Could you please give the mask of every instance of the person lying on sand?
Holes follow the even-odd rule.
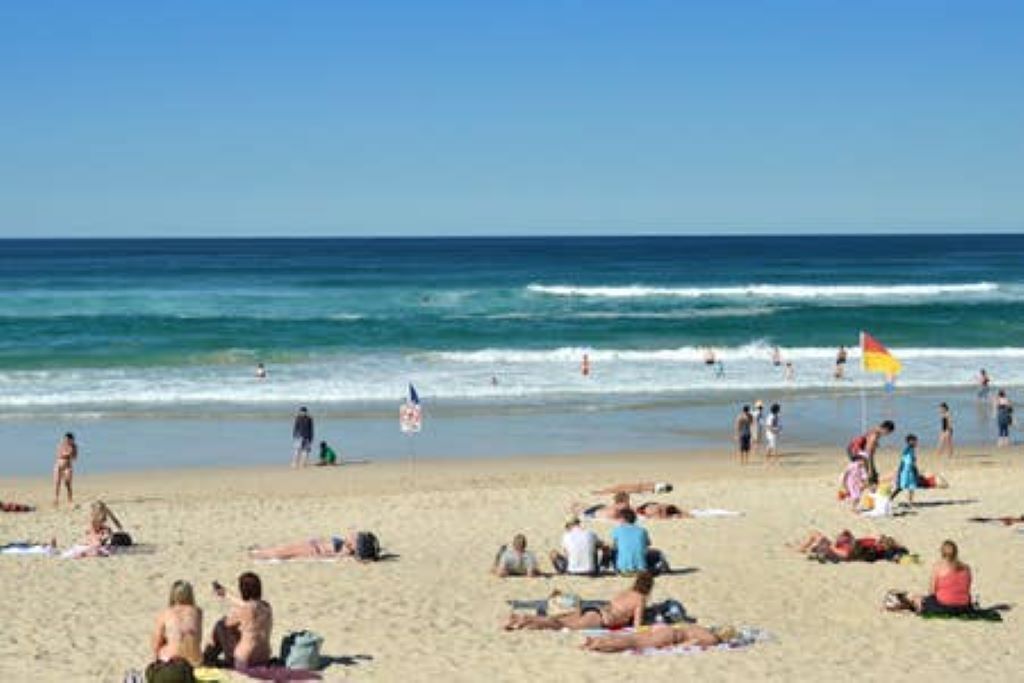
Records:
[[[638,516],[647,519],[669,519],[692,518],[690,513],[681,509],[677,506],[672,504],[666,504],[650,501],[642,504],[636,507],[636,512]]]
[[[303,558],[325,558],[350,556],[360,560],[376,560],[379,554],[375,535],[363,532],[351,531],[346,536],[332,536],[328,538],[314,538],[266,548],[252,548],[249,552],[251,558],[261,560],[289,560]]]
[[[5,512],[31,512],[35,511],[35,507],[30,505],[11,502],[6,502],[0,501],[0,511]]]
[[[527,551],[527,540],[524,534],[516,534],[513,538],[511,546],[504,545],[500,547],[492,567],[492,573],[499,577],[518,576],[525,576],[534,577],[540,574],[536,558],[532,552]]]
[[[855,538],[850,530],[842,530],[833,541],[819,531],[812,532],[803,542],[789,546],[796,551],[811,557],[834,562],[843,561],[862,561],[873,562],[879,560],[896,561],[908,553],[907,549],[889,536]]]
[[[688,646],[704,648],[712,647],[733,640],[737,634],[734,628],[728,627],[723,628],[713,627],[709,628],[693,624],[670,625],[656,624],[647,632],[613,634],[604,636],[587,637],[580,647],[585,650],[606,653],[615,653],[627,651],[639,651],[650,648],[668,648],[676,646]]]
[[[642,625],[644,612],[654,584],[654,576],[645,572],[636,576],[631,588],[616,595],[603,607],[584,607],[581,611],[555,617],[535,615],[511,614],[504,626],[505,630],[560,630],[564,628],[575,630],[603,628],[620,628],[630,626],[638,627]]]
[[[1007,526],[1024,523],[1024,515],[1019,516],[987,517],[972,517],[968,519],[968,521],[980,523],[998,523]]]
[[[591,492],[596,495],[612,495],[617,493],[636,494],[643,494],[647,493],[654,494],[670,493],[673,489],[673,485],[666,482],[640,482],[636,483],[624,483],[611,486]]]
[[[615,520],[620,518],[622,511],[630,508],[630,494],[625,492],[618,492],[614,494],[612,504],[608,505],[601,503],[587,506],[581,503],[577,503],[572,506],[572,512],[577,515],[596,519]]]

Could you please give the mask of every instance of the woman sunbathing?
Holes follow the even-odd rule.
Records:
[[[22,504],[11,502],[4,502],[0,501],[0,511],[5,512],[31,512],[35,510],[35,507],[30,505]]]
[[[651,501],[643,503],[636,508],[636,511],[639,516],[647,519],[670,519],[689,518],[693,516],[690,513],[681,509],[677,506],[672,504],[665,504]]]
[[[672,484],[663,482],[640,482],[628,484],[620,484],[593,491],[592,493],[599,495],[605,494],[612,495],[617,493],[636,494],[641,494],[648,493],[655,494],[668,493],[673,490]]]
[[[616,595],[608,604],[601,607],[584,607],[581,611],[555,617],[515,614],[510,615],[505,625],[505,630],[559,630],[566,628],[573,630],[600,628],[620,628],[632,625],[637,628],[642,625],[644,612],[654,583],[653,575],[645,573],[638,574],[631,588]]]
[[[312,557],[321,558],[352,556],[356,554],[358,532],[351,532],[344,537],[334,536],[327,538],[312,538],[307,540],[266,548],[253,548],[249,552],[251,558],[264,560],[287,560]]]
[[[911,610],[919,614],[939,614],[952,615],[968,613],[974,609],[971,592],[972,586],[972,575],[970,567],[959,560],[957,544],[950,540],[945,540],[940,547],[940,559],[933,568],[929,595],[908,595],[900,592],[890,593],[895,602],[886,606],[893,611],[904,609]]]
[[[645,632],[616,634],[586,638],[581,647],[585,650],[597,652],[610,653],[658,648],[667,648],[675,646],[688,646],[704,648],[711,647],[733,640],[736,636],[735,628],[708,628],[693,624],[678,625],[676,626],[660,624]]]
[[[819,531],[814,531],[801,543],[790,547],[810,557],[833,562],[846,561],[860,561],[873,562],[879,560],[895,561],[907,553],[907,549],[888,536],[855,538],[850,530],[843,530],[833,541]]]
[[[630,494],[623,492],[614,493],[612,504],[610,506],[602,503],[586,506],[580,503],[572,505],[572,512],[582,517],[587,517],[596,519],[617,520],[623,510],[630,508]]]

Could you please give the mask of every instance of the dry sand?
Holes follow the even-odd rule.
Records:
[[[1016,450],[996,455],[975,450],[946,471],[953,488],[921,493],[919,500],[935,504],[903,518],[858,520],[835,501],[836,480],[843,463],[839,452],[790,454],[781,468],[737,467],[726,452],[431,462],[416,467],[393,463],[321,469],[198,470],[78,478],[78,501],[106,500],[151,553],[102,559],[68,560],[40,557],[0,557],[0,596],[4,607],[0,637],[0,681],[120,681],[126,669],[146,665],[151,624],[175,578],[193,581],[209,627],[222,612],[207,588],[214,578],[231,585],[239,572],[256,569],[275,612],[275,641],[290,630],[308,628],[323,634],[327,656],[367,658],[327,668],[325,679],[421,680],[814,680],[835,675],[863,680],[1021,680],[1022,618],[1012,609],[1002,624],[929,621],[880,611],[882,594],[891,587],[924,590],[939,542],[952,537],[975,572],[975,590],[985,603],[1015,603],[1024,588],[1024,537],[1007,528],[967,523],[971,515],[1020,514],[1023,477]],[[628,583],[622,578],[496,579],[486,571],[497,546],[521,530],[539,554],[557,546],[568,507],[596,486],[644,479],[671,480],[677,491],[658,498],[688,507],[721,507],[745,511],[745,517],[648,523],[652,539],[684,573],[657,579],[654,599],[676,597],[703,623],[756,625],[773,633],[778,641],[741,651],[649,658],[580,652],[580,635],[569,633],[507,633],[500,630],[510,598],[543,598],[555,587],[605,599]],[[395,560],[366,566],[350,561],[261,564],[247,560],[245,548],[336,532],[354,526],[375,530]],[[923,555],[921,565],[875,564],[819,565],[782,547],[815,527],[831,534],[846,526],[859,535],[885,531]],[[0,515],[0,540],[57,538],[62,545],[81,537],[87,512],[48,509],[49,483],[29,479],[0,481],[0,498],[45,504],[42,512]]]

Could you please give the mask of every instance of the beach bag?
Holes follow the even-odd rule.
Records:
[[[321,659],[320,652],[323,638],[317,634],[307,630],[290,633],[283,638],[281,644],[281,659],[287,669],[318,670],[321,666]]]
[[[357,559],[365,561],[375,561],[379,559],[380,555],[380,546],[377,537],[372,532],[361,532],[356,535],[355,551],[355,555]]]
[[[685,608],[679,601],[672,599],[663,601],[659,608],[659,614],[664,623],[674,624],[684,621],[687,617]]]
[[[121,531],[117,531],[112,534],[108,545],[116,547],[127,547],[133,545],[133,539],[127,532]]]
[[[579,613],[581,609],[581,599],[579,595],[572,593],[564,593],[559,590],[555,590],[551,594],[548,599],[546,606],[545,614],[549,617],[555,618],[571,614]]]
[[[193,668],[189,662],[179,657],[166,662],[156,660],[146,668],[146,683],[195,683]]]

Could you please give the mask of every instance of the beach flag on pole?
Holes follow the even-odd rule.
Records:
[[[894,377],[901,372],[902,366],[899,360],[881,343],[867,332],[862,331],[860,335],[860,343],[862,355],[862,366],[865,371],[884,374],[888,377]]]
[[[414,386],[409,382],[408,389],[408,396],[406,400],[400,408],[400,427],[402,432],[408,434],[414,434],[420,432],[422,428],[422,410],[419,398]]]

